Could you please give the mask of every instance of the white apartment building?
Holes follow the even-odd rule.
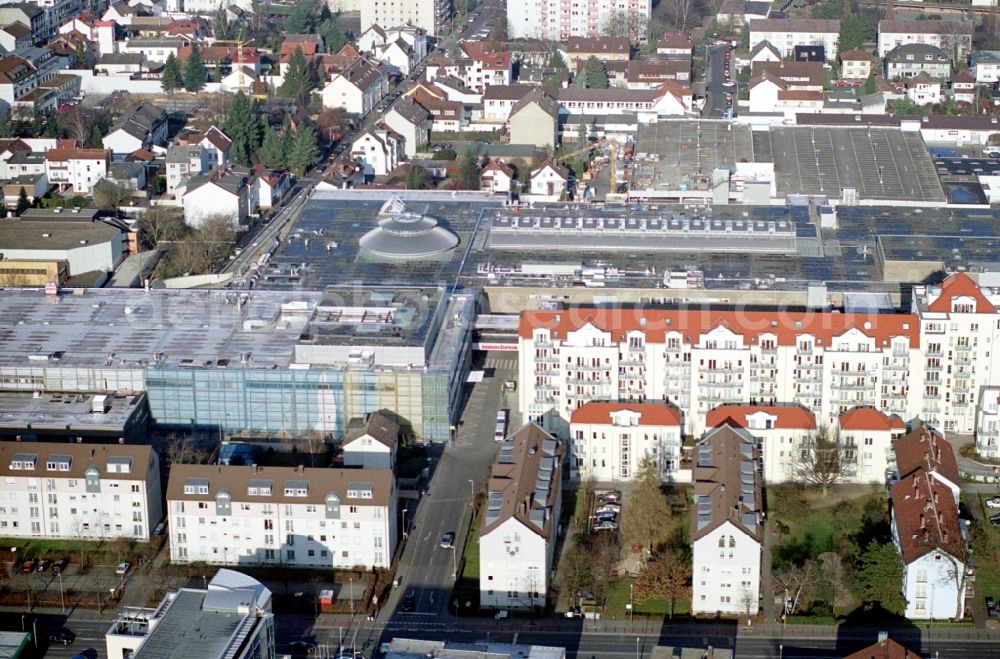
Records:
[[[947,20],[937,21],[909,20],[881,20],[878,27],[878,57],[883,58],[896,47],[907,44],[927,44],[941,49],[954,61],[965,61],[971,49],[974,21]]]
[[[396,544],[397,499],[393,474],[387,470],[244,466],[174,465],[167,491],[171,560],[176,563],[202,562],[227,565],[259,564],[317,568],[389,567]]]
[[[554,566],[554,552],[559,523],[561,500],[561,469],[563,449],[559,441],[534,424],[529,423],[509,435],[499,446],[498,456],[492,468],[487,490],[486,512],[479,534],[480,570],[480,607],[503,610],[517,609],[526,610],[545,606],[550,574]]]
[[[980,391],[977,416],[976,431],[976,451],[983,457],[993,459],[1000,457],[1000,387],[985,387]]]
[[[891,488],[891,529],[894,543],[902,556],[904,571],[902,589],[907,601],[905,616],[912,619],[942,619],[961,618],[964,614],[965,595],[964,562],[966,540],[962,532],[957,501],[945,483],[922,466],[918,466]]]
[[[971,70],[978,84],[992,84],[1000,81],[1000,51],[992,51],[979,50],[971,52],[970,56]]]
[[[570,37],[593,37],[614,34],[628,34],[633,42],[645,39],[652,8],[652,0],[507,0],[508,35],[510,39],[526,38],[562,41]]]
[[[699,309],[661,309],[581,308],[525,311],[519,325],[519,404],[526,415],[561,437],[568,437],[571,412],[590,400],[665,401],[681,410],[687,435],[702,432],[706,413],[722,404],[773,405],[786,402],[801,405],[815,414],[818,423],[834,427],[839,415],[856,406],[870,406],[906,419],[917,416],[949,432],[973,433],[976,417],[976,392],[992,383],[1000,351],[996,290],[978,287],[966,273],[957,273],[938,286],[916,288],[912,313],[875,314],[822,311],[817,312]]]
[[[629,481],[635,478],[641,462],[647,456],[653,460],[663,481],[690,481],[690,474],[680,479],[681,417],[677,411],[661,403],[618,403],[588,402],[571,413],[569,455],[570,477],[575,480],[595,479],[600,482]]]
[[[24,537],[102,540],[124,537],[147,542],[153,529],[163,518],[159,462],[153,447],[133,445],[100,445],[47,442],[0,442],[0,468],[5,482],[0,491],[0,534],[4,537]]]
[[[360,29],[362,33],[374,25],[413,26],[425,30],[427,35],[437,36],[452,13],[452,0],[365,0],[360,3],[361,16]]]
[[[397,167],[403,159],[404,152],[403,139],[393,131],[373,128],[361,134],[352,144],[350,152],[351,159],[362,165],[366,176],[384,176]]]
[[[341,107],[349,114],[368,115],[388,91],[388,80],[384,66],[379,63],[374,63],[363,57],[359,57],[345,69],[334,76],[321,92],[323,106],[327,108]]]
[[[840,27],[840,20],[834,19],[757,19],[749,21],[749,46],[751,50],[764,41],[769,42],[783,57],[788,58],[793,55],[795,46],[823,46],[826,60],[832,62],[837,61]]]
[[[707,413],[705,425],[708,429],[729,426],[742,429],[753,436],[758,441],[758,450],[762,456],[764,482],[768,484],[795,481],[797,477],[796,456],[803,442],[812,437],[817,430],[816,418],[812,411],[798,405],[734,405],[721,405]]]
[[[192,176],[205,173],[213,166],[210,153],[200,144],[193,145],[172,145],[168,148],[165,159],[166,167],[166,190],[168,194],[174,194],[177,188]]]
[[[844,451],[842,455],[845,460],[855,459],[850,480],[857,482],[884,483],[895,464],[893,449],[893,443],[904,436],[906,432],[906,425],[899,416],[889,416],[872,407],[856,407],[839,416],[837,438]]]
[[[727,425],[709,431],[695,447],[694,500],[691,529],[693,552],[692,581],[692,612],[696,614],[728,614],[755,615],[759,606],[761,552],[763,537],[761,483],[758,454],[755,439],[744,430]]]
[[[112,157],[111,149],[89,148],[78,148],[74,140],[66,140],[58,148],[48,150],[45,155],[46,174],[50,185],[61,191],[71,191],[77,194],[89,195],[98,181],[107,177]]]

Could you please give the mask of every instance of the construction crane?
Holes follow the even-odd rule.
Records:
[[[244,89],[245,85],[244,71],[242,65],[244,47],[249,45],[253,42],[252,38],[248,40],[215,40],[212,45],[223,44],[235,44],[237,48],[235,65],[237,65],[239,86],[241,90]]]
[[[619,145],[616,140],[604,137],[591,144],[575,149],[560,156],[559,161],[565,163],[577,156],[608,145],[609,149],[610,185],[610,190],[612,194],[617,193],[618,176],[617,175],[617,157]]]

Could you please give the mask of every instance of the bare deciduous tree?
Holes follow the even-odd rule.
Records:
[[[662,491],[662,478],[653,459],[645,455],[641,460],[633,481],[629,488],[622,513],[621,530],[626,545],[640,544],[650,553],[654,552],[658,544],[665,540],[663,520],[670,518],[670,510]]]
[[[179,239],[185,234],[186,228],[183,221],[183,215],[179,208],[164,206],[152,206],[138,216],[138,223],[140,238],[147,247],[153,248],[165,243],[173,242]]]
[[[671,551],[666,551],[653,558],[647,565],[636,581],[634,594],[637,601],[644,602],[653,599],[663,599],[667,601],[669,606],[669,617],[672,618],[676,601],[690,596],[691,568],[685,564]]]
[[[830,433],[828,427],[820,426],[814,435],[803,440],[796,449],[793,459],[796,478],[804,484],[820,486],[823,494],[827,494],[829,487],[840,482],[852,474],[856,465],[856,448],[843,446]]]
[[[807,560],[800,566],[791,563],[773,571],[773,578],[776,592],[783,592],[783,610],[786,615],[792,615],[800,610],[803,599],[810,594],[817,575],[816,565],[812,560]]]

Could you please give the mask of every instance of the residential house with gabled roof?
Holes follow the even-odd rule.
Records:
[[[567,190],[570,174],[569,170],[550,159],[541,164],[530,172],[529,194],[533,199],[541,201],[558,201]]]
[[[902,588],[907,603],[904,615],[912,619],[958,619],[964,616],[967,557],[966,542],[961,524],[957,499],[946,483],[922,465],[918,465],[890,489],[891,528],[893,541],[902,558],[904,574]],[[897,461],[903,460],[904,455],[897,455]],[[904,443],[905,439],[897,443],[897,447]]]
[[[626,63],[625,83],[626,89],[647,90],[657,89],[667,82],[675,82],[682,85],[690,84],[691,63],[690,59],[668,59],[666,60],[632,60]]]
[[[85,11],[77,16],[61,24],[58,29],[58,33],[77,31],[85,35],[88,39],[96,44],[98,55],[112,54],[116,52],[116,34],[117,24],[112,21],[102,20],[89,11]]]
[[[330,108],[341,107],[351,114],[368,115],[388,92],[388,78],[386,69],[382,64],[360,56],[344,70],[336,74],[323,88],[321,93],[324,107]]]
[[[538,610],[545,607],[550,575],[554,566],[554,556],[560,516],[563,449],[560,441],[530,422],[512,433],[501,443],[486,486],[485,514],[478,538],[480,559],[479,602],[481,608],[505,610]]]
[[[592,56],[603,62],[616,61],[626,61],[630,59],[631,43],[627,37],[604,36],[598,37],[574,37],[565,38],[562,54],[567,65],[572,71],[576,67],[578,61],[586,61]]]
[[[600,482],[628,482],[635,479],[644,460],[648,458],[653,462],[656,472],[664,482],[690,482],[690,472],[681,474],[681,415],[676,409],[662,403],[618,402],[601,402],[591,401],[573,411],[570,420],[570,437],[568,442],[570,479],[581,481],[593,478]],[[643,366],[632,364],[634,377],[642,377]]]
[[[427,146],[433,120],[430,112],[410,97],[403,96],[394,103],[387,111],[383,117],[383,123],[390,129],[402,137],[404,152],[408,158],[413,158],[420,149]]]
[[[32,45],[31,34],[30,29],[18,22],[14,22],[0,27],[0,47],[5,52],[10,52],[18,48],[22,48]]]
[[[656,43],[656,54],[660,56],[668,58],[691,59],[693,45],[689,36],[678,32],[672,33],[664,33]]]
[[[508,123],[511,144],[532,144],[542,148],[549,148],[554,150],[558,143],[559,127],[559,103],[539,87],[534,87],[512,107]]]
[[[163,145],[166,140],[168,129],[167,113],[145,100],[122,113],[102,140],[103,146],[112,150],[116,156],[132,153],[137,149]]]
[[[953,447],[939,432],[925,425],[921,425],[894,442],[894,450],[897,473],[902,478],[920,469],[926,472],[935,480],[947,488],[958,506],[960,494],[961,480]]]
[[[398,166],[404,153],[402,137],[391,130],[376,128],[371,128],[358,136],[351,145],[350,158],[364,167],[365,177],[384,176],[390,172]]]
[[[347,569],[359,565],[386,569],[391,563],[397,540],[397,494],[392,471],[383,469],[351,469],[186,464],[172,467],[166,495],[169,517],[171,562],[179,563],[202,562],[211,564],[292,566],[319,569]]]
[[[690,534],[693,553],[692,578],[692,614],[706,614],[755,615],[759,608],[761,555],[764,531],[762,492],[758,450],[755,438],[745,430],[724,425],[707,432],[694,448],[694,492]]]
[[[705,427],[710,429],[725,426],[743,429],[757,439],[759,452],[762,456],[763,480],[768,484],[798,481],[799,477],[800,452],[805,444],[812,439],[818,429],[814,413],[801,405],[754,405],[728,404],[716,407],[708,412],[705,419]],[[767,362],[760,367],[769,368]]]
[[[780,62],[783,58],[781,52],[772,44],[765,39],[758,42],[749,52],[749,60],[751,64],[758,62]]]
[[[229,152],[232,141],[224,132],[217,127],[213,125],[206,130],[198,143],[211,153],[212,166],[219,166],[227,164],[229,159]]]
[[[166,194],[174,194],[190,177],[208,172],[213,166],[212,157],[202,144],[178,144],[169,146],[165,157],[166,179]]]
[[[495,50],[486,48],[483,43],[474,41],[465,41],[459,44],[463,52],[473,61],[474,65],[466,78],[467,86],[479,92],[493,85],[510,85],[513,77],[513,68],[511,53],[505,50]]]
[[[894,470],[895,460],[893,444],[906,433],[906,425],[898,415],[888,415],[871,406],[859,406],[850,409],[839,416],[836,438],[842,449],[841,455],[850,470],[849,481],[862,482],[884,484]],[[909,385],[885,384],[884,386],[906,387]]]
[[[419,82],[403,93],[405,97],[411,98],[428,111],[432,118],[432,131],[458,131],[465,118],[465,110],[462,102],[448,99],[446,95],[446,88],[439,87],[436,82],[432,84]]]
[[[223,218],[230,222],[234,230],[240,231],[246,228],[250,213],[257,208],[258,193],[256,179],[249,173],[230,167],[221,167],[207,173],[192,176],[177,189],[183,204],[185,224],[196,229],[202,226],[207,220],[218,217]]]
[[[25,2],[21,3],[13,2],[0,5],[0,24],[7,25],[14,23],[19,23],[29,28],[31,44],[42,45],[55,31],[55,27],[52,23],[50,14],[38,5]]]
[[[947,79],[951,73],[951,58],[940,48],[926,44],[911,43],[898,46],[887,53],[884,58],[885,70],[885,75],[888,80],[908,79],[916,76],[921,73],[927,73],[931,78]]]
[[[873,644],[846,656],[844,659],[922,659],[921,655],[896,641],[892,639],[884,632],[880,632],[878,640]]]
[[[391,70],[407,75],[427,56],[427,36],[424,30],[408,25],[383,29],[375,23],[358,38],[358,49],[369,54],[375,59],[382,62]]]
[[[293,176],[285,169],[269,169],[258,163],[253,168],[256,178],[259,195],[258,204],[261,209],[269,209],[278,205],[291,188],[293,183]]]
[[[97,182],[108,176],[112,155],[110,149],[90,149],[78,147],[74,139],[61,140],[57,147],[49,150],[45,153],[46,173],[50,185],[62,192],[71,191],[76,194],[89,195]]]
[[[400,426],[392,417],[388,409],[367,414],[364,418],[356,417],[350,420],[341,443],[341,447],[344,465],[350,467],[358,467],[366,469],[377,469],[394,470],[400,435]]]
[[[841,78],[846,80],[857,81],[862,81],[867,79],[872,73],[872,53],[858,49],[854,49],[841,52],[839,56],[841,63]]]
[[[515,170],[509,165],[499,160],[493,160],[482,169],[480,176],[480,189],[486,191],[497,194],[509,195],[512,189],[512,184],[516,176]]]
[[[976,80],[968,68],[961,68],[949,78],[949,82],[954,102],[971,104],[975,102],[976,94]]]

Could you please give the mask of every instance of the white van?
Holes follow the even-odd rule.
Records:
[[[505,439],[508,421],[508,412],[506,409],[502,409],[497,412],[494,438],[497,443]]]

